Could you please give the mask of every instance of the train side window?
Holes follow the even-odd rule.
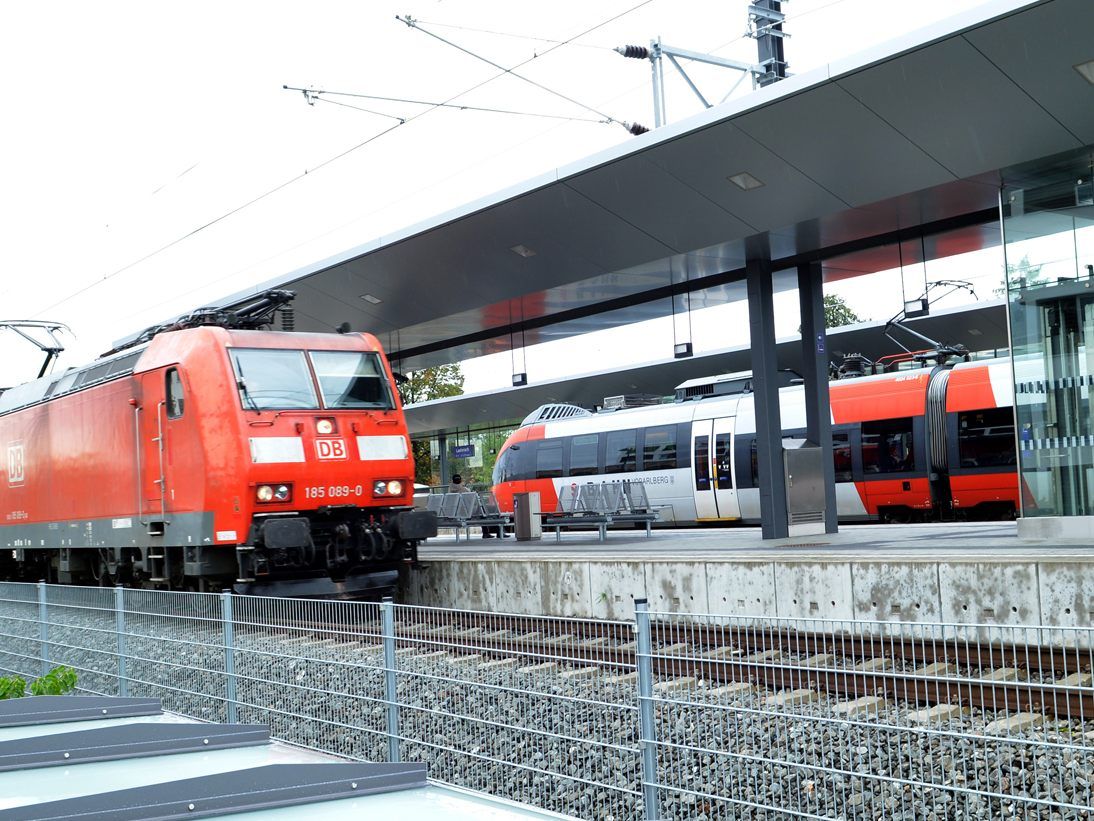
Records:
[[[646,429],[644,433],[643,458],[642,470],[669,470],[677,468],[677,450],[676,425],[665,426]]]
[[[695,490],[700,491],[709,491],[711,487],[711,480],[709,468],[709,436],[696,436],[694,446],[694,456]]]
[[[165,388],[167,413],[168,418],[175,419],[182,417],[184,412],[184,391],[182,382],[177,368],[171,368],[166,373],[166,384]]]
[[[536,463],[535,478],[557,478],[563,476],[562,463],[562,443],[559,439],[555,441],[540,441],[536,456]]]
[[[716,488],[722,490],[729,490],[733,489],[732,476],[732,433],[720,433],[715,435],[715,478]]]
[[[637,466],[636,429],[621,431],[611,431],[606,434],[605,474],[635,471]]]
[[[576,476],[589,475],[594,475],[598,473],[598,446],[599,434],[574,435],[570,440],[570,475]]]
[[[526,480],[534,478],[538,451],[539,441],[533,440],[523,442],[510,448],[510,469],[511,473],[510,480]]]
[[[1014,444],[1014,423],[1011,408],[992,408],[958,414],[958,442],[960,466],[964,468],[1014,466],[1016,459]]]
[[[861,423],[861,444],[864,474],[909,472],[915,470],[912,427],[912,418],[890,419]]]
[[[849,433],[832,432],[832,438],[834,469],[834,482],[853,482],[853,464]]]
[[[529,456],[535,458],[528,443],[522,443],[512,445],[503,450],[499,455],[493,471],[493,480],[494,484],[517,481],[530,478],[530,472],[522,472]]]

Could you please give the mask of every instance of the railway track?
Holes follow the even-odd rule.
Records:
[[[660,688],[667,690],[700,682],[709,689],[739,685],[770,691],[773,703],[794,703],[807,700],[810,693],[857,704],[865,712],[874,699],[928,708],[946,704],[954,708],[1048,716],[1071,721],[1094,721],[1094,690],[1090,689],[1094,650],[913,636],[846,634],[674,622],[653,622],[651,664]],[[540,668],[603,675],[621,682],[633,677],[638,660],[637,642],[628,624],[459,612],[439,623],[432,618],[400,623],[395,629],[397,653],[446,653],[496,661],[538,659]],[[346,626],[312,624],[310,629],[329,638],[348,634]],[[379,623],[363,627],[379,639]]]

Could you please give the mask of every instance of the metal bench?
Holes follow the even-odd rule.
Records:
[[[434,495],[441,501],[433,503],[433,496],[427,502],[427,509],[431,509],[428,505],[436,505],[438,512],[438,527],[454,529],[457,543],[462,529],[465,538],[470,538],[471,527],[498,528],[503,535],[506,528],[511,526],[511,516],[501,512],[493,492],[479,493],[464,491]]]
[[[659,518],[659,512],[651,509],[644,486],[635,482],[603,482],[561,488],[556,512],[543,514],[543,527],[555,529],[556,541],[561,541],[561,529],[596,526],[601,543],[606,541],[608,527],[613,524],[645,524],[647,538],[652,535],[652,523]]]

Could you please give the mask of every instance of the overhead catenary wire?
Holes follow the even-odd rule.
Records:
[[[527,40],[551,44],[560,44],[565,41],[531,35],[480,28],[455,24],[419,19],[418,22],[435,27],[487,34],[496,36]],[[608,45],[569,43],[576,47],[609,51],[613,48]]]
[[[284,84],[282,89],[296,91],[301,91],[309,105],[313,105],[317,101],[335,105],[390,119],[396,120],[401,124],[405,123],[406,118],[334,100],[326,99],[318,95],[326,93],[335,93],[316,90],[293,87]]]
[[[51,310],[105,282],[145,262],[211,227],[305,178],[310,174],[338,161],[411,121],[418,119],[438,109],[439,105],[417,113],[364,140],[293,177],[252,199],[199,226],[137,259],[68,294],[57,301],[35,312],[39,314]],[[655,1],[643,0],[633,6],[584,30],[513,67],[519,68],[536,58],[562,47]],[[513,71],[503,68],[500,73],[486,79],[448,98],[444,103],[449,103],[488,84]],[[628,124],[610,117],[611,122],[630,128]]]
[[[537,89],[553,94],[563,100],[583,108],[587,111],[604,118],[625,128],[630,128],[630,124],[603,112],[599,109],[581,102],[568,95],[550,88],[544,84],[518,73],[514,69],[506,68],[499,63],[494,61],[447,39],[436,33],[422,27],[415,19],[408,15],[403,18],[396,13],[395,19],[422,33],[434,38],[448,46],[452,47],[470,57],[480,60],[518,80],[522,80],[530,85],[535,85]],[[528,62],[543,55],[537,55],[521,63],[514,68],[519,68]],[[650,3],[654,0],[644,0]]]
[[[352,147],[285,181],[275,187],[203,224],[131,262],[88,284],[35,313],[40,314],[51,310],[128,270],[175,246],[206,229],[271,196],[305,177],[309,174],[335,162],[343,157],[385,135],[404,124],[400,122],[389,127]]]
[[[308,89],[284,85],[285,90],[304,92],[309,99],[343,106],[395,119],[406,120],[403,118],[327,99],[323,95],[345,96],[363,99],[471,111],[543,118],[575,122],[584,122],[606,124],[612,122],[607,119],[597,119],[545,113],[477,106],[446,102],[424,101],[422,100],[319,89]]]

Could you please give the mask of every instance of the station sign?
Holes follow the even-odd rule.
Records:
[[[475,444],[468,444],[466,445],[454,445],[451,449],[451,456],[454,458],[472,458],[475,454]]]

